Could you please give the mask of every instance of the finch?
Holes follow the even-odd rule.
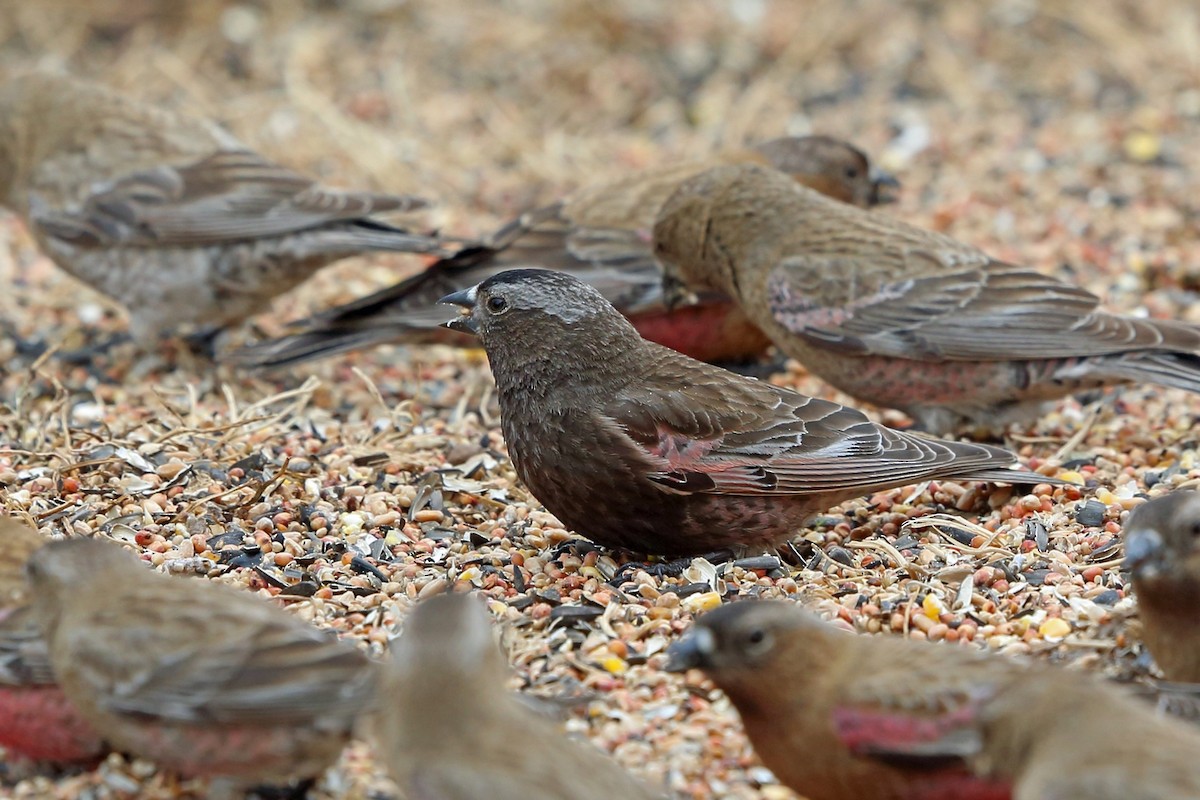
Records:
[[[946,236],[831,201],[768,168],[740,165],[719,167],[685,181],[661,209],[653,232],[655,253],[664,266],[667,300],[675,303],[689,291],[718,291],[731,297],[780,349],[838,388],[872,404],[902,409],[926,430],[942,433],[965,421],[992,426],[1036,412],[1041,404],[1086,388],[1126,382],[1147,382],[1200,392],[1200,329],[1183,323],[1120,316],[1098,309],[1099,299],[1087,291],[1029,269],[996,261],[981,251]]]
[[[405,281],[298,323],[302,331],[239,351],[234,358],[247,366],[279,367],[390,342],[408,344],[447,340],[437,302],[441,296],[470,286],[513,266],[535,266],[565,271],[594,286],[635,325],[643,336],[700,360],[743,362],[761,355],[770,342],[725,296],[707,293],[699,305],[670,312],[662,305],[662,272],[651,252],[649,233],[659,206],[683,180],[717,163],[768,163],[793,179],[840,201],[867,207],[890,199],[889,188],[899,185],[892,176],[872,169],[865,154],[845,142],[824,136],[778,138],[748,150],[727,152],[705,162],[669,165],[581,190],[563,202],[529,212],[498,231],[483,245],[436,263]]]
[[[813,515],[852,497],[935,478],[1038,482],[1047,478],[1027,471],[1008,469],[1015,457],[1001,448],[925,438],[879,426],[856,410],[728,372],[642,339],[634,327],[594,288],[563,272],[513,269],[443,299],[467,310],[449,326],[479,335],[496,381],[503,434],[517,475],[540,502],[570,528],[607,547],[661,555],[690,555],[723,549],[772,548],[786,540]]]
[[[0,746],[10,753],[35,761],[89,762],[98,758],[106,749],[101,739],[81,717],[56,684],[44,638],[28,607],[24,574],[26,563],[47,541],[40,533],[11,519],[0,519]]]
[[[1165,677],[1171,681],[1200,684],[1200,540],[1200,491],[1178,490],[1134,508],[1125,524],[1123,533],[1126,565],[1132,576],[1145,643]]]
[[[855,635],[840,631],[786,601],[735,601],[699,618],[691,634],[668,650],[670,670],[702,669],[733,702],[757,754],[782,782],[811,800],[1068,800],[1082,798],[1163,800],[1200,796],[1200,772],[1194,765],[1200,734],[1192,726],[1163,716],[1118,689],[1070,671],[1021,664],[982,652],[888,636]]]
[[[484,797],[506,800],[604,800],[611,798],[650,799],[653,793],[588,744],[569,742],[556,724],[532,711],[504,688],[508,667],[494,639],[488,615],[475,599],[463,594],[446,594],[421,603],[410,613],[381,682],[381,700],[373,719],[379,753],[406,798],[436,800],[473,800]]]
[[[27,568],[32,610],[49,644],[50,662],[65,694],[96,731],[116,748],[151,760],[185,777],[215,777],[213,794],[243,786],[315,777],[336,760],[374,689],[375,671],[367,657],[351,643],[340,641],[270,603],[208,580],[170,577],[141,564],[117,546],[92,538],[48,543]]]
[[[0,203],[25,218],[40,247],[60,267],[128,309],[132,336],[144,344],[185,324],[217,329],[260,311],[270,299],[292,288],[335,260],[370,251],[440,252],[439,241],[385,224],[372,215],[422,207],[425,202],[416,197],[336,191],[261,157],[211,122],[143,104],[101,87],[57,75],[34,72],[8,78],[0,88]]]

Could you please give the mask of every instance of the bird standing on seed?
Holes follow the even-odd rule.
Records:
[[[382,760],[406,797],[423,800],[473,800],[484,797],[502,800],[606,800],[610,798],[649,800],[651,792],[588,744],[568,742],[559,726],[533,712],[504,688],[508,668],[495,642],[487,613],[473,597],[448,593],[419,604],[408,617],[381,682],[381,699],[373,721]]]
[[[947,431],[965,419],[990,425],[1034,411],[1043,403],[1089,387],[1136,381],[1200,391],[1200,329],[1185,323],[1134,318],[1103,312],[1093,294],[1035,271],[997,261],[979,250],[948,237],[829,200],[771,169],[746,165],[718,167],[684,182],[662,208],[654,228],[655,253],[664,266],[668,298],[677,300],[694,290],[725,292],[786,353],[841,390],[877,405],[902,409],[928,431]]]
[[[1200,771],[1194,766],[1200,735],[1192,726],[1164,717],[1115,688],[1071,671],[1020,665],[1004,658],[942,644],[924,643],[891,636],[854,635],[834,628],[786,601],[746,601],[729,604],[699,618],[688,637],[670,648],[668,670],[702,669],[732,701],[761,760],[782,782],[811,800],[1116,800],[1200,797]]]
[[[29,608],[25,574],[26,563],[48,542],[39,532],[11,519],[0,519],[0,746],[10,753],[38,761],[83,762],[95,760],[105,752],[105,745],[88,723],[84,721],[56,683],[45,639]]]
[[[337,760],[374,689],[375,669],[362,652],[261,599],[208,580],[168,577],[141,563],[115,545],[91,538],[48,543],[27,568],[32,610],[48,640],[51,663],[62,689],[79,711],[112,747],[158,762],[161,766],[187,777],[214,777],[213,797],[241,786],[314,778]]]
[[[439,241],[382,223],[373,215],[419,208],[425,203],[415,197],[336,191],[262,157],[208,121],[145,105],[103,88],[58,75],[31,72],[7,79],[0,89],[0,202],[25,218],[43,251],[66,271],[126,307],[132,335],[143,344],[184,324],[218,328],[263,310],[270,299],[298,285],[328,263],[367,251],[440,252]]]
[[[1200,491],[1178,490],[1135,508],[1125,524],[1123,533],[1126,564],[1132,575],[1145,642],[1167,680],[1200,684]]]
[[[688,555],[728,548],[773,548],[792,536],[811,516],[845,500],[884,489],[934,479],[1042,482],[1047,478],[1027,471],[1007,469],[1016,460],[1010,452],[991,446],[937,440],[888,429],[852,409],[728,372],[642,339],[634,327],[593,288],[562,272],[514,269],[443,299],[467,310],[449,326],[479,335],[497,384],[503,434],[517,474],[539,501],[569,527],[604,546],[660,555]]]
[[[743,361],[758,357],[770,343],[725,296],[705,293],[699,305],[670,312],[662,304],[662,273],[650,249],[650,230],[660,205],[683,180],[721,163],[763,163],[785,172],[792,179],[840,201],[866,207],[888,200],[887,189],[898,185],[893,177],[873,170],[863,152],[842,141],[822,136],[778,138],[745,150],[726,152],[706,161],[667,165],[578,191],[567,200],[528,213],[498,231],[483,245],[436,263],[412,278],[299,323],[300,332],[245,349],[235,357],[248,365],[276,367],[390,342],[410,344],[445,340],[444,313],[436,304],[443,295],[466,288],[514,266],[536,266],[569,272],[594,287],[631,320],[644,337],[705,361]]]

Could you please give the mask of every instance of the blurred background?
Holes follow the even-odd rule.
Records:
[[[703,0],[689,3],[426,0],[264,0],[260,2],[119,0],[16,2],[0,1],[0,70],[39,66],[64,68],[145,98],[217,118],[247,143],[273,157],[341,185],[418,192],[441,201],[429,220],[449,233],[482,233],[517,212],[614,173],[783,134],[826,133],[854,141],[905,182],[899,215],[962,237],[1003,256],[1050,268],[1064,264],[1113,278],[1093,287],[1120,306],[1134,305],[1143,291],[1164,289],[1158,312],[1189,313],[1174,291],[1200,285],[1194,181],[1200,162],[1200,7],[1190,0],[1011,0],[988,3],[892,2],[888,0]],[[300,294],[343,297],[381,281],[339,266]]]

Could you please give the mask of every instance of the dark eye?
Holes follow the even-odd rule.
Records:
[[[846,166],[844,169],[844,174],[846,178],[851,180],[856,179],[859,175],[859,169],[855,166]]]
[[[508,310],[508,303],[506,299],[500,296],[490,296],[486,303],[487,309],[494,314],[500,314]]]
[[[748,643],[752,645],[758,645],[763,643],[766,638],[766,634],[764,630],[760,629],[757,629],[750,632],[748,636]]]

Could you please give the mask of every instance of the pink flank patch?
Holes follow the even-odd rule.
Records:
[[[83,762],[95,760],[106,751],[99,737],[77,713],[57,686],[33,686],[29,687],[0,687],[0,745],[12,753],[37,761],[70,762]]]

